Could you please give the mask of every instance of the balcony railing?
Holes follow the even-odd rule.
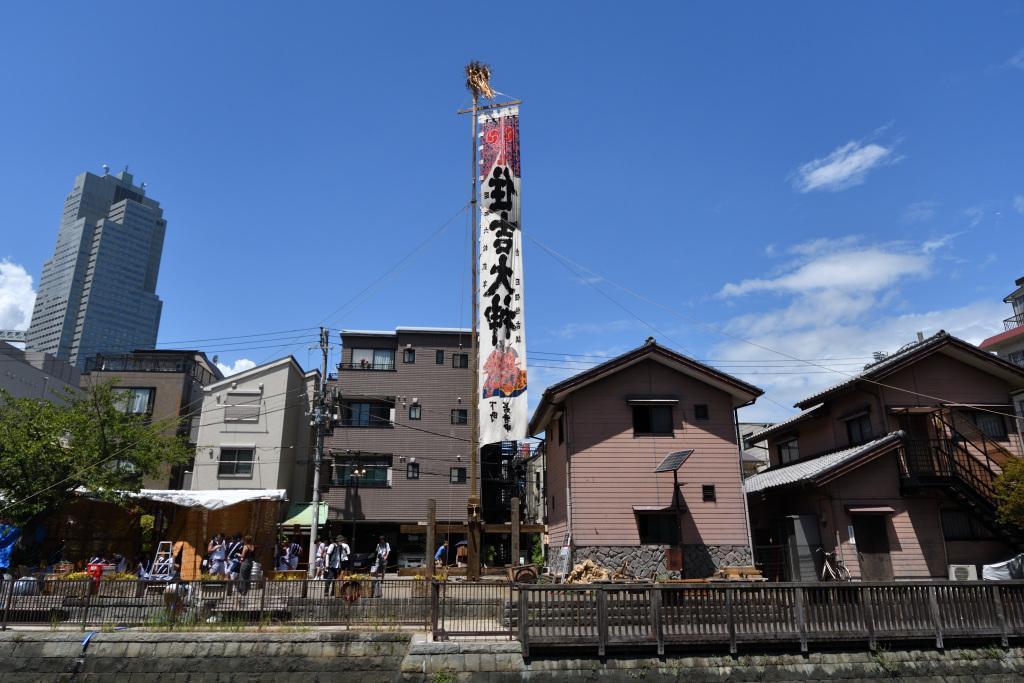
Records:
[[[1024,313],[1019,313],[1004,320],[1004,327],[1006,331],[1008,331],[1024,325]]]
[[[395,362],[375,362],[365,361],[356,363],[343,363],[339,364],[339,370],[345,370],[381,371],[395,371]]]

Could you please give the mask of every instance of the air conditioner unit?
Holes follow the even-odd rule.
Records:
[[[976,566],[972,564],[950,564],[948,567],[948,579],[952,581],[975,581],[978,579]]]

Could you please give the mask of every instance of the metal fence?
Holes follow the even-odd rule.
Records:
[[[364,628],[391,628],[401,626],[427,627],[431,621],[431,585],[430,581],[361,579],[331,581],[319,580],[268,580],[256,582],[228,581],[197,581],[189,583],[152,582],[131,580],[24,580],[0,582],[0,626],[19,624],[79,625],[83,627],[110,625],[139,626],[179,626],[207,624],[260,624],[283,623],[310,625],[354,625]]]
[[[602,656],[609,646],[653,646],[662,655],[667,645],[727,645],[734,654],[740,644],[769,642],[775,645],[797,645],[806,652],[810,643],[865,642],[873,649],[878,641],[934,640],[936,647],[943,647],[945,639],[990,639],[1006,645],[1010,637],[1024,636],[1024,581],[996,582],[855,583],[837,584],[698,584],[543,586],[517,586],[517,634],[526,655],[531,647],[595,646]]]
[[[485,636],[514,638],[513,610],[518,598],[515,584],[504,582],[461,583],[457,582],[433,582],[432,587],[432,631],[435,639],[442,640],[454,637]]]
[[[117,626],[187,628],[283,624],[332,625],[388,630],[406,625],[431,630],[436,639],[483,636],[519,639],[527,656],[531,648],[589,646],[604,654],[608,647],[653,647],[662,655],[669,646],[727,646],[734,654],[743,644],[764,643],[808,649],[811,644],[862,642],[874,647],[878,641],[927,640],[942,648],[946,639],[986,639],[1006,645],[1010,638],[1024,637],[1024,582],[806,583],[756,583],[533,585],[498,582],[447,582],[395,579],[229,581],[200,581],[185,583],[108,580],[23,580],[0,582],[0,625],[37,625],[91,627]]]

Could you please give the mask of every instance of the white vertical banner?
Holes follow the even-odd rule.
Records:
[[[481,393],[479,397],[479,440],[481,444],[525,439],[528,421],[526,352],[523,307],[523,278],[520,221],[520,156],[518,107],[506,107],[479,115],[481,206],[479,252],[479,372]]]

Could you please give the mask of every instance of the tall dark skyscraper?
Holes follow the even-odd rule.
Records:
[[[87,359],[97,353],[115,353],[155,347],[163,303],[155,293],[166,227],[159,203],[145,196],[145,188],[135,186],[127,168],[118,174],[100,176],[86,172],[78,176],[66,201],[53,257],[44,264],[26,344],[27,350],[48,352],[83,370]]]

